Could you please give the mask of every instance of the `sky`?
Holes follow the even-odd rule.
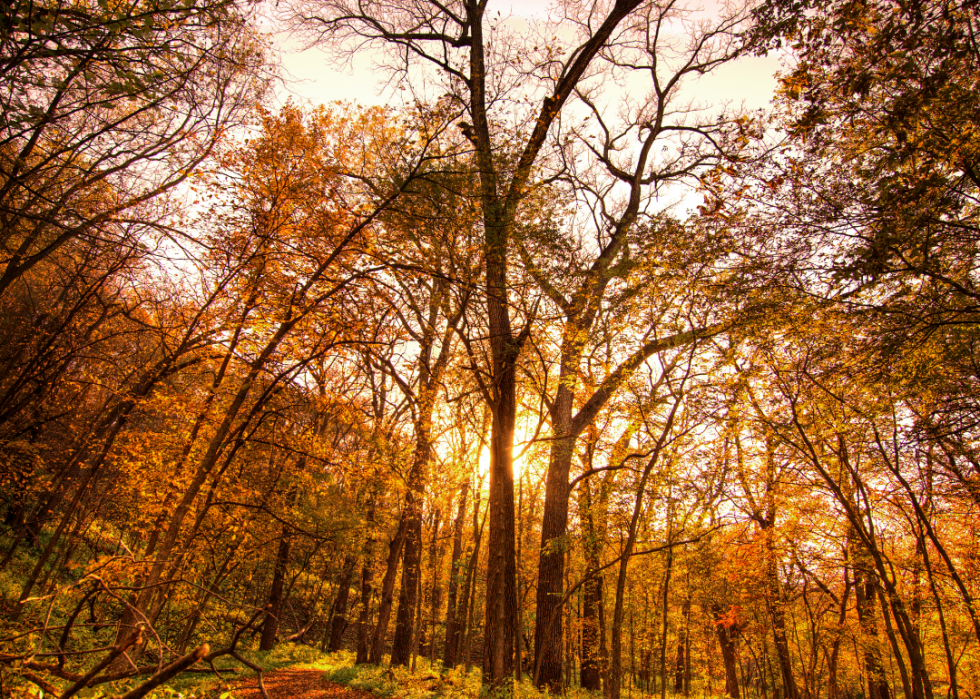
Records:
[[[304,49],[299,39],[278,33],[275,38],[286,80],[278,91],[279,100],[283,102],[290,98],[301,103],[316,105],[335,101],[352,100],[368,105],[386,104],[394,99],[391,90],[386,88],[386,74],[375,66],[375,59],[366,52],[356,57],[350,66],[339,65],[327,54],[317,49]],[[748,56],[723,66],[692,85],[692,96],[712,104],[727,102],[752,110],[768,108],[776,83],[774,75],[780,68],[779,58]],[[495,0],[496,9],[518,20],[530,21],[548,16],[549,0],[525,0],[518,5],[505,0]]]

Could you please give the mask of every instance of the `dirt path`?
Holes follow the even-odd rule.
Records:
[[[324,680],[322,671],[312,670],[282,670],[264,674],[263,680],[270,699],[378,699],[368,692],[351,688]],[[235,699],[262,699],[256,675],[244,679],[231,690]]]

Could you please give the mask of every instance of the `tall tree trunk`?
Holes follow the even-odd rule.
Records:
[[[330,615],[330,631],[328,648],[329,652],[338,652],[342,646],[343,635],[348,625],[347,618],[347,610],[350,593],[350,586],[352,581],[357,560],[355,556],[349,554],[345,559],[338,584],[338,588]]]
[[[677,410],[682,399],[679,395],[675,399],[661,433],[657,440],[650,458],[644,468],[637,485],[632,515],[627,531],[620,559],[613,616],[611,627],[611,658],[609,676],[609,696],[613,699],[620,699],[622,683],[622,629],[624,612],[626,580],[629,562],[634,550],[637,534],[638,524],[645,496],[646,486],[653,468],[657,463],[673,425]]]
[[[476,491],[476,497],[474,503],[473,528],[473,548],[467,568],[467,572],[464,593],[460,600],[461,631],[463,635],[461,657],[456,663],[464,662],[467,674],[470,668],[472,654],[471,643],[474,626],[476,577],[479,564],[483,529],[487,519],[488,513],[484,512],[483,518],[479,518],[481,502],[480,493],[482,493],[483,480],[481,478]]]
[[[603,581],[595,560],[590,558],[587,562],[586,575],[592,578],[583,585],[582,658],[580,674],[580,683],[583,688],[592,691],[598,691],[602,689],[601,676],[603,657],[601,650],[602,623]]]
[[[489,499],[488,506],[489,526],[487,583],[484,646],[483,677],[492,686],[499,686],[514,675],[517,598],[516,600],[516,541],[512,446],[516,413],[515,356],[510,358],[495,356],[497,396],[491,433]],[[491,317],[507,312],[505,308],[491,310]],[[495,335],[494,327],[501,324],[491,320],[491,336]]]
[[[408,517],[405,537],[401,583],[395,632],[392,644],[391,665],[408,666],[411,660],[413,635],[420,578],[422,519],[420,503],[414,501],[406,506],[413,508]]]
[[[443,554],[442,546],[439,541],[439,537],[441,522],[441,511],[437,508],[434,514],[434,520],[430,545],[429,560],[429,568],[432,576],[430,598],[430,613],[427,625],[428,654],[430,665],[434,666],[436,655],[436,632],[442,596],[440,572]]]
[[[369,662],[376,665],[381,664],[384,652],[386,634],[389,623],[398,566],[408,524],[408,520],[403,510],[397,531],[390,543],[385,575],[382,581],[381,596],[378,613],[378,618],[372,634]]]
[[[468,0],[466,6],[472,39],[469,54],[469,73],[470,109],[473,120],[483,216],[485,284],[490,348],[489,396],[492,419],[491,423],[488,512],[489,522],[487,580],[483,666],[483,681],[497,687],[513,676],[516,626],[516,549],[512,450],[517,407],[516,390],[516,366],[523,338],[514,334],[510,314],[508,271],[508,246],[524,184],[513,181],[505,199],[501,188],[490,136],[486,88],[485,43],[483,33],[484,3]],[[531,174],[529,169],[516,175],[525,179]]]
[[[558,694],[562,689],[562,663],[563,657],[562,640],[564,632],[562,607],[569,495],[569,475],[576,435],[571,434],[573,392],[568,385],[566,364],[564,360],[557,393],[551,411],[553,441],[546,480],[536,603],[535,646],[536,685]]]
[[[839,604],[836,630],[829,655],[827,659],[828,669],[828,699],[842,699],[838,680],[840,649],[845,636],[845,627],[850,591],[853,583],[848,573],[850,567],[846,562],[843,573],[845,586]],[[849,558],[846,546],[845,548],[845,563]]]
[[[866,586],[866,594],[876,594],[881,607],[886,636],[892,649],[893,658],[898,668],[903,687],[904,696],[916,699],[922,699],[921,682],[915,682],[914,678],[910,676],[908,667],[902,655],[898,641],[891,622],[891,615],[889,611],[889,606],[877,582],[872,576],[868,576],[872,582],[870,586]]]
[[[661,610],[662,622],[660,645],[659,671],[661,691],[661,699],[666,699],[667,673],[667,641],[668,631],[669,593],[673,567],[673,548],[667,548],[666,562],[662,595],[662,606]],[[673,536],[673,518],[672,507],[669,506],[668,521],[668,544]]]
[[[460,492],[458,510],[453,526],[453,546],[451,555],[450,574],[448,587],[445,629],[445,645],[443,659],[443,665],[448,668],[456,667],[460,636],[460,627],[457,609],[460,585],[460,577],[463,573],[462,564],[462,547],[463,531],[469,485],[468,478],[464,483]]]
[[[368,518],[372,525],[371,530],[365,541],[362,557],[362,565],[360,589],[360,606],[358,618],[356,664],[366,664],[370,658],[370,639],[371,635],[370,620],[370,611],[374,577],[374,548],[377,541],[373,523],[374,505]]]
[[[684,627],[678,634],[673,689],[674,693],[687,695],[689,691],[690,679],[690,625],[691,603],[689,594],[685,599],[682,610],[682,616],[684,620]]]
[[[272,581],[268,598],[265,616],[263,622],[259,650],[268,651],[275,647],[283,602],[283,584],[289,560],[290,546],[290,534],[288,528],[284,523],[282,528]]]
[[[783,699],[798,699],[798,692],[795,680],[786,629],[783,594],[781,583],[778,576],[777,559],[773,544],[773,533],[770,519],[770,526],[764,529],[763,535],[766,539],[766,551],[767,559],[765,563],[766,587],[766,604],[770,620],[783,689]]]
[[[734,638],[737,633],[737,627],[724,624],[722,620],[725,616],[723,611],[717,603],[712,603],[713,623],[721,652],[725,669],[725,693],[732,699],[739,699],[739,688],[737,670],[737,660],[735,642]]]
[[[869,555],[861,550],[860,544],[852,540],[851,558],[853,562],[853,574],[857,603],[857,612],[862,635],[863,661],[869,699],[891,699],[891,693],[882,663],[880,644],[877,628],[876,613],[877,586],[874,571],[869,569]]]
[[[441,281],[434,285],[429,298],[428,314],[422,333],[418,363],[419,376],[415,404],[415,442],[403,513],[406,519],[406,536],[403,553],[402,581],[391,658],[392,665],[408,665],[411,660],[413,638],[419,637],[414,626],[421,619],[415,610],[421,600],[418,590],[421,583],[422,510],[432,449],[431,444],[432,421],[441,381],[451,353],[453,334],[466,306],[466,301],[462,302],[456,312],[447,318],[438,355],[433,363],[432,354],[436,338],[436,327],[443,304],[447,285]],[[405,396],[411,400],[414,396],[409,390]]]
[[[936,609],[939,620],[947,666],[950,699],[959,699],[959,689],[957,679],[957,664],[951,646],[944,609],[944,605],[938,589],[924,536],[920,532],[921,550],[931,592],[936,605]]]

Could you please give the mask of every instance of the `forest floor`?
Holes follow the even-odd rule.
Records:
[[[263,682],[270,699],[284,699],[292,697],[299,699],[377,699],[376,695],[364,690],[359,690],[329,681],[325,678],[327,674],[323,671],[310,669],[284,669],[264,674]],[[253,675],[236,684],[231,691],[235,699],[261,699],[262,695],[259,688],[257,675]]]

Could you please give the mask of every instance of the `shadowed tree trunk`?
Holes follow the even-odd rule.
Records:
[[[334,602],[331,609],[330,620],[330,630],[328,648],[329,652],[336,652],[341,649],[343,636],[348,625],[347,618],[347,610],[350,593],[350,588],[357,560],[355,556],[348,555],[345,559],[338,583],[338,588]]]
[[[427,637],[427,648],[430,664],[434,664],[436,655],[436,637],[437,619],[441,605],[442,592],[441,587],[440,572],[443,554],[442,546],[440,542],[441,511],[437,509],[434,515],[429,555],[429,567],[432,576],[430,598],[430,614],[427,626],[428,630]]]
[[[385,639],[390,618],[395,583],[401,551],[404,544],[406,530],[409,522],[403,513],[399,523],[399,527],[390,543],[385,575],[383,579],[377,621],[372,635],[369,662],[373,664],[380,664],[384,653]]]
[[[713,623],[721,652],[725,669],[725,693],[732,699],[739,699],[739,688],[737,672],[737,660],[735,642],[735,638],[737,634],[737,625],[722,623],[725,615],[718,603],[713,603],[711,608],[714,619]]]
[[[395,633],[392,644],[391,665],[408,666],[411,660],[414,624],[420,580],[420,571],[422,523],[420,503],[413,502],[407,506],[418,509],[410,514],[406,527],[401,584]]]
[[[446,618],[446,635],[443,659],[443,665],[448,668],[456,667],[460,636],[459,616],[457,610],[460,586],[460,577],[463,572],[462,566],[462,547],[463,531],[469,485],[469,479],[463,485],[460,493],[457,513],[453,526],[453,547],[451,555],[450,574],[448,588]]]
[[[285,575],[289,560],[290,544],[290,534],[288,528],[284,523],[282,528],[276,560],[265,616],[263,622],[259,649],[263,651],[271,650],[275,647],[283,601],[282,594]]]

